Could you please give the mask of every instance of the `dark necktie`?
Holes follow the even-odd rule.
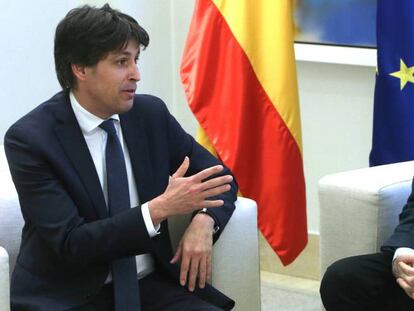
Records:
[[[100,127],[107,132],[106,155],[106,169],[107,181],[108,203],[109,215],[112,216],[126,210],[130,209],[130,201],[127,174],[123,151],[113,123],[113,118],[100,123]],[[140,310],[140,299],[135,258],[131,256],[114,260],[112,263],[112,273],[114,293],[115,311],[136,311]]]

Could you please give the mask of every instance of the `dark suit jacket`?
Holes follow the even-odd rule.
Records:
[[[409,197],[407,202],[403,208],[399,216],[399,224],[398,224],[390,238],[386,241],[382,247],[382,251],[394,251],[400,247],[405,247],[414,248],[414,179],[412,185],[412,191]]]
[[[22,243],[11,281],[11,298],[13,310],[63,310],[83,304],[100,290],[109,272],[111,261],[116,258],[146,253],[154,255],[157,267],[178,280],[178,267],[167,263],[173,256],[166,220],[161,225],[161,234],[153,238],[149,238],[139,206],[109,218],[104,198],[93,162],[69,101],[68,95],[61,92],[39,106],[15,123],[7,132],[5,138],[5,149],[11,172],[18,194],[25,223],[22,233]],[[170,114],[160,99],[146,95],[136,95],[133,108],[127,113],[120,115],[123,133],[129,152],[141,202],[146,202],[162,193],[168,184],[169,175],[175,172],[187,154],[191,160],[188,176],[219,162],[188,135]],[[222,195],[226,205],[211,211],[220,228],[214,239],[219,236],[232,214],[238,186],[233,182],[232,190]],[[209,285],[205,290],[196,290],[198,295],[216,305],[230,309],[234,302]]]

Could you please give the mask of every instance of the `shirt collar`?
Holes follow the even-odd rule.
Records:
[[[88,111],[83,107],[79,103],[71,90],[69,94],[71,105],[78,122],[81,129],[84,134],[88,134],[97,128],[105,120],[98,117]],[[119,121],[119,114],[114,114],[109,118]]]

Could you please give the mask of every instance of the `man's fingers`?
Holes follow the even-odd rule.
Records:
[[[199,286],[200,288],[204,288],[205,286],[207,275],[207,259],[206,257],[202,257],[200,260],[199,265]]]
[[[410,298],[414,298],[414,289],[401,278],[397,278],[397,282],[399,285],[406,293]]]
[[[177,170],[172,176],[174,178],[183,177],[187,171],[189,167],[190,161],[188,157],[186,156],[183,161],[179,168]]]
[[[221,171],[225,168],[221,165],[215,165],[217,166],[210,167],[192,176],[197,182],[201,182],[206,179],[212,175],[222,172]]]
[[[414,278],[409,276],[403,275],[401,278],[405,283],[406,284],[410,287],[410,292],[413,292],[414,290]]]
[[[221,194],[230,190],[231,188],[231,186],[227,184],[218,187],[207,190],[203,192],[203,196],[206,198],[215,196]]]
[[[180,243],[177,248],[176,252],[174,256],[171,260],[170,263],[173,264],[178,262],[181,256],[182,250],[182,248],[181,243]]]
[[[206,257],[202,257],[200,260],[200,261],[198,269],[198,285],[200,288],[204,288],[206,286],[207,274],[207,259]]]
[[[405,275],[410,276],[414,276],[414,268],[410,265],[402,261],[401,260],[398,264],[399,268]]]
[[[184,287],[187,282],[187,277],[190,265],[190,260],[189,256],[184,254],[182,257],[182,259],[180,271],[180,284]]]
[[[189,291],[194,291],[196,283],[196,279],[198,274],[199,264],[199,258],[195,258],[193,257],[191,261],[191,267],[190,267],[188,287]]]
[[[233,176],[229,175],[224,175],[226,176],[222,176],[213,178],[201,183],[200,186],[201,191],[203,191],[220,186],[226,184],[230,183],[233,179]]]
[[[410,288],[408,284],[401,278],[397,278],[397,280],[396,280],[400,287],[405,291],[406,291]]]
[[[211,282],[212,278],[212,257],[210,253],[207,257],[206,262],[206,280],[209,282]]]
[[[403,280],[406,285],[410,286],[410,292],[413,292],[414,290],[414,269],[409,265],[403,262],[399,262],[398,265],[400,271],[399,272],[399,278]]]
[[[222,200],[205,200],[199,204],[199,208],[214,208],[222,206],[224,203],[224,201]]]

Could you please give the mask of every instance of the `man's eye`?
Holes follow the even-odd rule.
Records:
[[[118,60],[117,63],[117,64],[121,65],[125,65],[127,62],[127,60],[125,59],[120,59],[122,60]]]

